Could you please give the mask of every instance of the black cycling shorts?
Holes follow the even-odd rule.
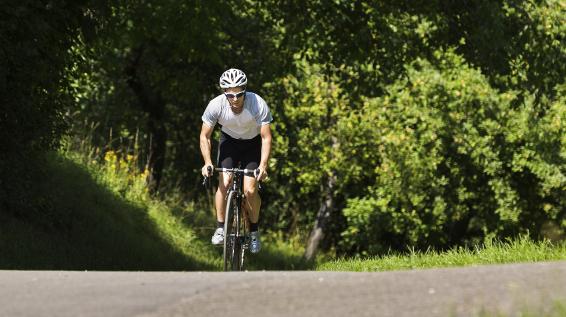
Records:
[[[217,166],[224,168],[232,168],[236,167],[248,169],[255,169],[259,167],[259,163],[261,159],[261,149],[262,145],[261,136],[259,135],[251,139],[236,139],[223,132],[222,131],[219,143]]]

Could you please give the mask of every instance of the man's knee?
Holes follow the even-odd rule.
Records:
[[[217,192],[219,195],[226,196],[228,188],[228,186],[221,183],[219,183],[219,185],[217,189]]]
[[[228,176],[223,173],[221,173],[219,174],[218,185],[218,190],[223,191],[221,192],[226,193],[230,185],[231,181],[231,177]]]
[[[258,192],[256,187],[254,186],[250,188],[247,188],[245,191],[245,195],[247,199],[252,199],[258,195]]]

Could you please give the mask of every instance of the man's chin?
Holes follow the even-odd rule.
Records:
[[[238,114],[242,112],[243,111],[243,107],[235,108],[236,107],[231,107],[231,109],[234,113]]]

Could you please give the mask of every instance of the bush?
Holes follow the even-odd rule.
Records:
[[[532,98],[520,103],[515,92],[500,92],[492,88],[481,72],[468,66],[460,56],[450,51],[437,53],[434,63],[418,60],[407,69],[408,77],[389,86],[384,97],[368,99],[362,111],[351,114],[341,122],[343,138],[351,141],[342,150],[351,153],[366,151],[375,153],[360,163],[375,176],[375,181],[364,195],[349,199],[344,214],[348,221],[348,227],[342,234],[341,247],[343,251],[358,253],[377,253],[391,248],[402,249],[408,245],[423,249],[431,246],[440,248],[495,237],[506,237],[528,232],[535,236],[541,235],[545,224],[552,223],[556,227],[565,229],[566,198],[563,194],[566,183],[566,126],[566,107],[562,90],[556,100],[542,104],[535,104]],[[355,134],[347,127],[356,124],[359,128]],[[542,115],[534,116],[541,107],[545,109]]]

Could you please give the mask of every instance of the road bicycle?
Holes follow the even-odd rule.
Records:
[[[244,197],[243,190],[243,183],[244,175],[255,176],[259,173],[259,169],[254,170],[250,169],[230,168],[215,168],[215,171],[231,174],[232,178],[230,186],[227,193],[227,200],[225,213],[223,255],[224,271],[239,271],[244,270],[244,265],[245,253],[249,246],[249,234],[248,230],[249,226],[247,216],[242,205]],[[209,186],[210,177],[205,177],[202,185]],[[213,172],[209,166],[209,176]]]

